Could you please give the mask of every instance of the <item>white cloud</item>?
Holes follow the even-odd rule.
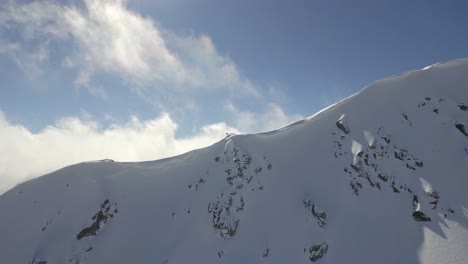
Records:
[[[110,124],[104,127],[93,119],[89,113],[82,111],[80,117],[65,117],[35,134],[23,126],[9,122],[0,110],[0,148],[3,154],[0,160],[0,194],[20,182],[48,173],[61,167],[80,162],[108,158],[118,161],[135,161],[154,160],[172,156],[210,145],[225,137],[226,133],[233,133],[267,131],[279,128],[301,118],[297,115],[287,116],[279,106],[270,104],[263,113],[256,113],[239,111],[230,103],[227,108],[234,117],[237,128],[232,127],[223,122],[207,125],[202,127],[192,135],[184,138],[176,137],[177,124],[166,112],[156,118],[143,121],[133,115],[125,124],[118,123],[110,116],[105,117]]]
[[[11,58],[22,71],[28,73],[27,77],[35,77],[39,75],[43,72],[40,66],[43,62],[48,60],[49,55],[48,46],[47,48],[48,42],[42,43],[33,49],[28,52],[24,52],[22,46],[17,43],[10,43],[0,39],[0,55],[5,54],[9,55]]]
[[[69,54],[64,57],[62,65],[79,70],[74,83],[80,87],[90,87],[94,77],[100,73],[113,74],[132,84],[132,87],[182,90],[195,88],[200,89],[218,88],[225,89],[236,89],[249,94],[258,94],[254,86],[240,74],[235,64],[228,58],[219,54],[209,37],[205,35],[196,36],[192,35],[183,36],[177,35],[162,27],[152,19],[141,15],[128,9],[125,0],[84,0],[84,7],[68,6],[49,1],[34,1],[28,4],[19,4],[10,1],[0,12],[0,30],[14,30],[21,34],[21,43],[35,43],[41,47],[46,48],[43,43],[50,41],[68,41],[70,45]],[[0,44],[0,51],[6,52],[19,43],[4,39]],[[22,61],[20,56],[16,62],[20,65],[38,65],[42,60]],[[21,49],[15,49],[15,55],[19,52],[32,53],[31,48],[20,45]]]
[[[0,159],[0,194],[20,182],[52,171],[64,166],[88,160],[96,160],[110,158],[119,161],[134,161],[153,160],[180,154],[198,148],[207,146],[223,138],[227,132],[239,133],[236,129],[229,127],[224,122],[205,126],[192,136],[180,139],[175,136],[177,125],[168,114],[163,114],[155,119],[143,121],[133,116],[126,124],[112,124],[104,128],[90,117],[79,118],[73,117],[64,118],[49,126],[37,133],[32,132],[20,125],[11,124],[0,111],[0,133],[2,137],[0,141],[0,148],[2,152],[2,159]]]
[[[263,113],[257,113],[246,111],[242,111],[237,109],[233,104],[229,103],[226,107],[226,109],[233,117],[235,126],[241,131],[245,133],[253,133],[264,132],[274,130],[282,127],[292,123],[299,120],[303,119],[303,116],[299,115],[287,115],[281,107],[273,103],[269,103]]]

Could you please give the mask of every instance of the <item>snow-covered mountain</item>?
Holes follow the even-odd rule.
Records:
[[[412,263],[468,263],[468,58],[440,64],[375,82],[362,91],[302,121],[269,133],[246,135],[231,135],[209,147],[164,160],[136,163],[119,163],[107,160],[77,164],[22,184],[0,196],[0,264],[57,264],[200,263]]]

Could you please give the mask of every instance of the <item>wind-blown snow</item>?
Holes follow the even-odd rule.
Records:
[[[107,160],[70,166],[20,185],[0,197],[0,259],[0,263],[85,263],[90,264],[113,263],[340,263],[466,263],[468,256],[468,176],[468,138],[465,130],[468,126],[468,59],[434,65],[424,70],[411,72],[375,82],[359,93],[336,104],[310,118],[273,132],[253,135],[232,135],[209,147],[164,160],[138,163],[118,163]]]

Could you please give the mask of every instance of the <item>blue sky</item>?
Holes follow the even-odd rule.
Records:
[[[70,163],[99,158],[112,158],[132,161],[161,158],[213,143],[227,132],[259,132],[274,129],[309,115],[363,88],[372,81],[439,62],[468,56],[468,3],[464,1],[334,1],[312,0],[278,1],[241,0],[231,1],[199,0],[149,0],[17,1],[7,0],[0,8],[0,130],[1,135],[0,146],[13,152],[0,171],[24,179]],[[43,154],[50,163],[33,167],[29,171],[14,171],[13,164],[28,162]],[[22,143],[28,151],[16,147]]]
[[[136,2],[130,5],[143,13],[157,18],[164,25],[181,34],[192,31],[205,33],[210,36],[220,52],[233,58],[241,70],[251,79],[263,86],[274,85],[287,92],[290,99],[285,106],[289,111],[308,115],[335,101],[359,90],[374,80],[402,72],[423,67],[433,63],[467,56],[468,31],[466,27],[468,4],[464,1],[309,1],[258,1],[254,0],[224,1],[174,1]]]

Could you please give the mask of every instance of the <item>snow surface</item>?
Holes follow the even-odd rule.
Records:
[[[360,92],[302,121],[272,132],[250,135],[232,135],[209,147],[164,160],[138,163],[120,163],[107,160],[77,164],[24,183],[0,196],[0,263],[48,263],[126,264],[131,263],[426,263],[468,263],[468,139],[459,123],[468,128],[468,58],[433,66],[375,82]],[[416,221],[412,215],[417,210],[432,220],[426,222]],[[349,133],[344,133],[338,126],[339,121],[348,126]]]

